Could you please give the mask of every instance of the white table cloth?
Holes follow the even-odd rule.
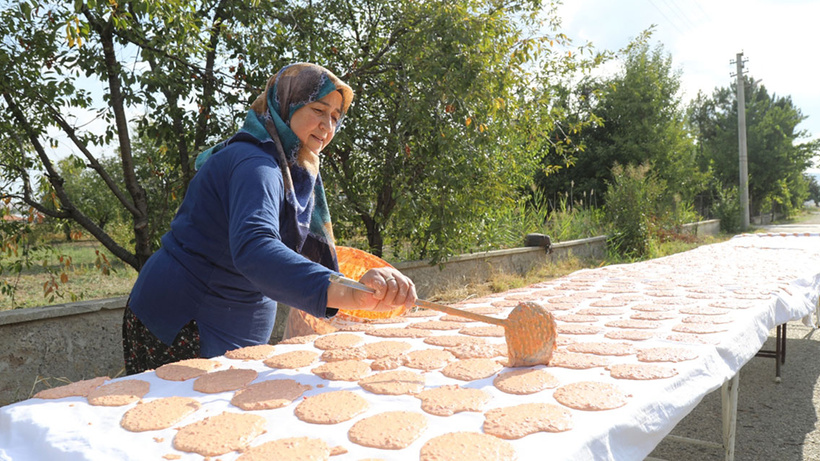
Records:
[[[638,349],[663,346],[691,349],[699,354],[695,360],[662,364],[679,372],[673,378],[639,381],[612,378],[605,367],[578,370],[547,366],[562,385],[579,381],[598,381],[618,385],[630,398],[622,408],[603,411],[571,411],[574,429],[559,433],[538,433],[510,441],[520,460],[605,460],[642,460],[703,397],[734,376],[762,346],[772,328],[787,321],[803,318],[809,323],[817,305],[820,286],[820,235],[753,234],[656,260],[584,270],[553,280],[461,303],[459,307],[486,306],[523,297],[532,298],[551,308],[563,307],[554,300],[571,295],[575,301],[571,309],[553,311],[557,318],[608,300],[621,301],[620,315],[600,316],[593,324],[602,330],[594,335],[559,334],[569,342],[625,341],[606,339],[605,332],[621,329],[606,324],[616,319],[627,319],[638,312],[631,307],[667,302],[675,318],[660,321],[650,340],[630,342]],[[131,434],[118,425],[123,414],[135,404],[118,407],[91,406],[81,396],[55,400],[31,399],[0,408],[0,461],[51,460],[204,459],[199,455],[177,451],[171,444],[177,428],[225,411],[243,412],[229,403],[233,393],[202,394],[193,390],[193,380],[174,382],[158,379],[153,371],[122,379],[142,379],[152,384],[144,401],[171,396],[195,397],[203,407],[170,429]],[[324,439],[331,446],[343,446],[349,452],[331,458],[335,461],[377,458],[396,460],[416,460],[424,443],[437,435],[457,431],[482,432],[483,412],[462,412],[445,418],[424,413],[417,397],[376,395],[363,390],[354,382],[324,380],[310,371],[321,363],[295,370],[272,369],[259,362],[245,362],[219,357],[223,367],[248,367],[260,372],[256,381],[289,378],[313,386],[304,396],[342,389],[354,391],[370,403],[368,411],[349,421],[333,425],[315,425],[299,421],[292,412],[298,401],[284,408],[253,412],[267,418],[267,432],[251,442],[251,447],[284,437],[307,436]],[[356,420],[393,409],[425,414],[429,425],[415,442],[402,450],[381,450],[360,446],[348,440],[347,433]],[[724,309],[732,320],[723,332],[698,335],[705,343],[669,340],[688,315],[678,311],[683,307],[750,306],[743,309]],[[451,379],[434,370],[424,373],[427,389],[447,384],[483,389],[493,396],[483,410],[532,402],[557,403],[550,388],[531,395],[509,395],[493,387],[493,377],[468,382]],[[311,344],[277,345],[275,354],[300,349],[319,351]],[[639,363],[635,354],[609,358],[610,363]],[[373,328],[396,328],[431,318],[411,318],[404,324],[379,324]],[[413,349],[437,348],[417,339],[397,339],[409,342]],[[392,340],[356,332],[366,342]],[[212,459],[233,460],[241,454],[233,452]],[[455,331],[433,331],[434,336],[459,334]],[[503,338],[493,336],[486,341],[503,343]],[[510,307],[498,316],[506,316]],[[559,321],[559,328],[569,324]]]

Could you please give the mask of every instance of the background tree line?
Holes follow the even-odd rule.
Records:
[[[138,270],[155,250],[194,173],[195,154],[233,133],[270,75],[289,62],[308,61],[326,65],[352,86],[357,96],[343,129],[323,155],[323,170],[337,238],[377,254],[440,261],[455,253],[497,247],[509,232],[510,210],[548,210],[579,206],[599,208],[610,202],[610,222],[636,223],[630,210],[614,206],[649,206],[626,198],[630,186],[651,200],[651,210],[637,210],[637,239],[644,242],[667,225],[720,210],[732,213],[730,189],[737,180],[736,108],[731,87],[700,96],[687,107],[680,99],[680,75],[661,46],[649,47],[650,30],[619,53],[623,64],[619,74],[592,78],[594,68],[616,56],[616,52],[575,45],[561,31],[555,2],[536,0],[457,0],[437,3],[406,0],[330,0],[318,3],[295,0],[184,0],[86,1],[22,0],[0,11],[0,70],[0,111],[0,174],[5,202],[78,228],[96,238],[116,257]],[[804,117],[788,98],[778,97],[750,77],[746,94],[752,212],[794,210],[808,197],[810,183],[801,175],[818,146],[795,127]],[[629,238],[633,230],[617,230],[624,253],[640,255],[644,250]],[[18,228],[2,232],[10,249]]]

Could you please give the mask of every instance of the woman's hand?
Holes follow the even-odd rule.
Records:
[[[417,299],[417,295],[413,281],[394,268],[382,267],[369,270],[361,278],[359,282],[375,290],[375,294],[361,291],[354,291],[353,298],[358,310],[385,311],[395,310],[400,307],[404,307],[403,313],[413,307]]]

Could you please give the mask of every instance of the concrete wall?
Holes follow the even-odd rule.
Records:
[[[0,312],[0,406],[28,398],[37,391],[60,384],[98,376],[114,377],[123,372],[121,333],[121,323],[126,297],[114,298]],[[602,236],[573,241],[554,243],[549,254],[543,247],[517,248],[457,256],[439,266],[432,266],[422,261],[400,263],[396,266],[413,279],[417,285],[420,297],[428,297],[434,289],[485,281],[493,274],[501,272],[523,274],[543,263],[573,256],[580,258],[602,258],[605,254],[606,237]],[[277,315],[277,325],[272,336],[274,341],[282,337],[282,321],[287,309],[280,309]],[[701,236],[708,232],[694,227]]]

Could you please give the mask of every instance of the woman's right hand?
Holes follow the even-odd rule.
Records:
[[[354,290],[353,296],[354,302],[358,307],[353,309],[375,311],[379,312],[394,310],[403,306],[405,312],[414,306],[417,300],[415,285],[411,279],[392,267],[372,268],[360,278],[359,282],[375,290],[374,294],[362,291]]]

